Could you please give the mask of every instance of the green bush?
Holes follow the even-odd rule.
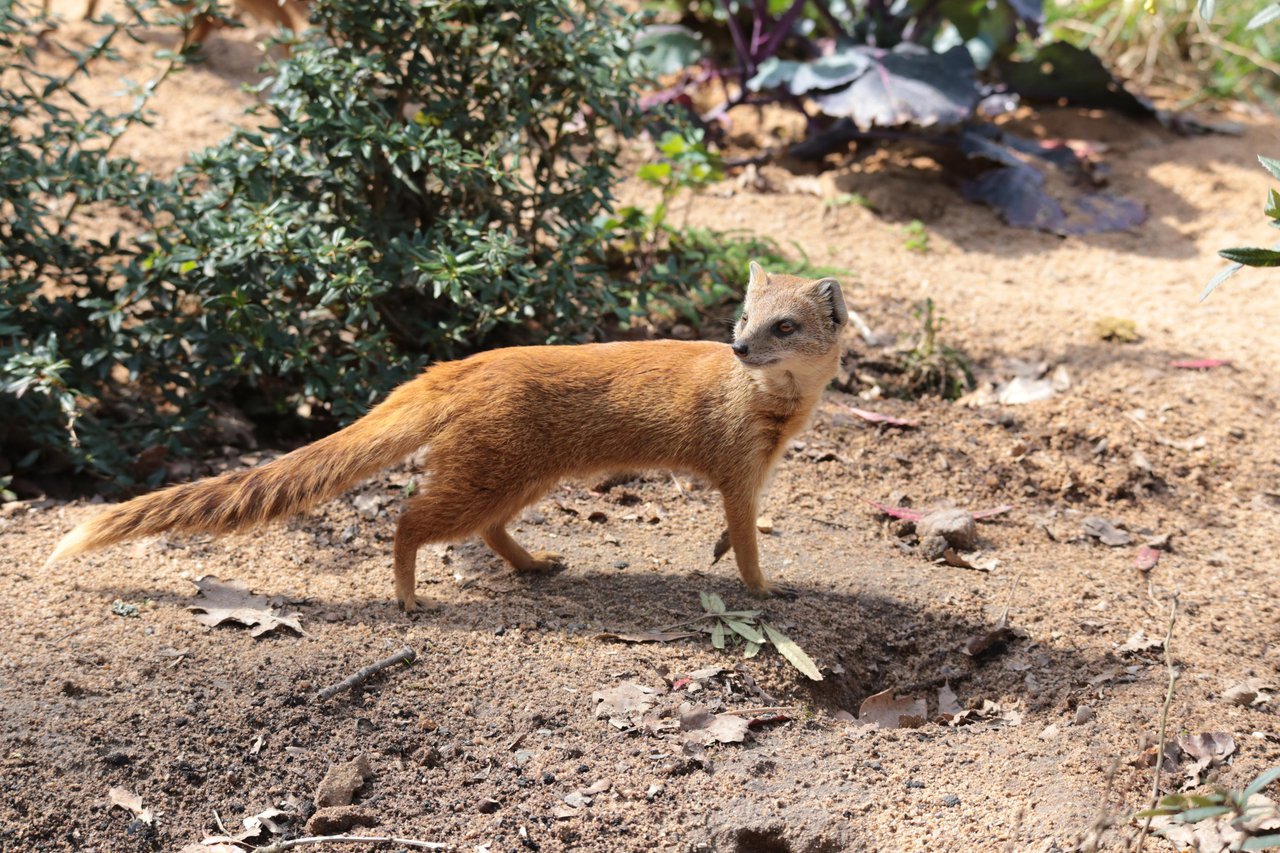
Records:
[[[494,0],[488,3],[320,0],[313,17],[326,38],[303,41],[263,86],[262,126],[201,153],[171,182],[158,181],[131,161],[111,157],[108,142],[123,126],[121,117],[57,111],[36,86],[0,92],[5,113],[3,171],[0,284],[0,406],[17,403],[17,416],[0,427],[0,452],[25,468],[71,465],[124,481],[147,472],[129,461],[150,447],[178,454],[200,444],[213,414],[232,406],[257,423],[290,418],[305,404],[314,420],[347,421],[428,361],[503,341],[585,338],[610,308],[625,314],[635,295],[603,281],[605,237],[596,218],[610,209],[618,144],[634,130],[633,81],[625,63],[630,23],[601,0]],[[58,214],[72,198],[127,208],[151,233],[99,243],[76,238],[73,217]],[[3,6],[4,72],[36,79],[29,57],[13,47],[31,28],[11,3]]]
[[[165,383],[163,345],[135,333],[135,291],[121,288],[121,281],[137,275],[137,249],[117,234],[105,241],[82,238],[78,229],[86,211],[148,222],[175,203],[173,186],[150,175],[130,159],[113,155],[116,142],[129,127],[146,122],[146,89],[139,89],[132,107],[116,113],[82,104],[74,89],[98,63],[111,59],[114,40],[146,28],[150,4],[130,3],[123,19],[109,19],[99,40],[72,55],[75,65],[69,75],[51,77],[38,71],[32,57],[35,17],[11,0],[0,0],[0,70],[6,85],[0,88],[0,182],[0,411],[0,479],[7,479],[12,465],[55,472],[71,463],[109,473],[128,468],[130,448],[156,443],[171,421],[140,411],[120,394],[120,371]],[[180,68],[186,57],[172,53],[162,78]]]

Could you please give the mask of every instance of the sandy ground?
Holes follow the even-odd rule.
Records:
[[[782,463],[765,508],[774,528],[761,542],[769,574],[801,592],[794,601],[767,601],[765,614],[817,660],[825,680],[810,683],[768,647],[749,661],[702,638],[633,646],[598,639],[600,631],[654,631],[697,616],[700,592],[718,592],[731,607],[753,607],[729,561],[710,565],[721,522],[715,493],[655,472],[619,484],[569,483],[531,509],[515,531],[528,547],[562,552],[570,568],[547,578],[518,579],[477,543],[424,551],[418,588],[430,607],[411,619],[391,605],[390,546],[399,495],[414,473],[401,467],[297,521],[237,539],[165,538],[115,548],[47,571],[40,566],[58,538],[97,507],[37,501],[0,507],[0,726],[4,743],[0,850],[176,850],[277,806],[285,834],[300,833],[328,769],[363,756],[372,772],[354,799],[369,834],[442,842],[457,850],[1064,851],[1113,820],[1102,846],[1120,850],[1151,787],[1145,738],[1157,728],[1168,679],[1160,649],[1120,651],[1135,631],[1163,638],[1172,596],[1179,596],[1171,653],[1179,675],[1168,717],[1170,735],[1227,732],[1237,748],[1210,776],[1237,787],[1280,760],[1276,578],[1280,444],[1276,432],[1279,294],[1274,276],[1246,272],[1197,305],[1201,286],[1219,267],[1215,248],[1268,240],[1259,211],[1268,181],[1253,155],[1276,147],[1276,123],[1252,123],[1243,137],[1176,138],[1153,126],[1075,112],[1039,116],[1033,130],[1108,142],[1114,189],[1145,202],[1151,220],[1136,232],[1067,239],[1008,229],[929,172],[840,166],[822,175],[823,194],[864,193],[877,211],[788,190],[789,172],[765,169],[778,192],[745,191],[732,181],[695,202],[691,221],[794,241],[816,262],[845,269],[848,298],[879,334],[910,334],[912,304],[931,296],[946,318],[943,339],[970,355],[981,380],[1008,378],[1012,359],[1065,366],[1071,387],[1048,401],[1020,406],[865,399],[834,391]],[[215,35],[208,64],[177,79],[162,98],[156,130],[126,140],[130,151],[164,168],[222,135],[250,100],[238,88],[256,63],[252,31]],[[677,732],[624,731],[595,716],[593,694],[628,682],[649,687],[667,719],[684,701],[753,720],[746,742],[687,748]],[[915,506],[1014,507],[979,530],[983,572],[925,562],[899,528],[866,503],[906,498]],[[298,616],[305,636],[283,628],[257,639],[237,626],[204,627],[187,608],[202,575],[239,580]],[[886,689],[926,701],[928,721],[918,728],[879,729],[852,721],[866,697]],[[419,660],[322,703],[315,691],[408,644]],[[965,642],[990,630],[1006,609],[1015,637],[980,658],[964,653]],[[1104,315],[1132,319],[1143,339],[1130,345],[1100,341],[1093,327]],[[1128,528],[1132,543],[1110,548],[1082,533],[1092,515]],[[878,428],[849,414],[850,404],[920,421],[916,430]],[[938,689],[947,685],[973,714],[961,725],[939,722]],[[1234,365],[1206,372],[1173,369],[1171,359],[1230,358]],[[113,786],[140,797],[151,824],[110,801]],[[1135,567],[1139,545],[1167,535],[1154,570]],[[923,220],[929,251],[905,250],[905,222]],[[1240,707],[1221,695],[1243,681],[1260,691],[1255,703]],[[1170,768],[1171,791],[1187,780],[1185,760]],[[882,354],[856,343],[854,360],[871,364]]]

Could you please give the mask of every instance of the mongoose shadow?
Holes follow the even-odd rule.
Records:
[[[961,650],[968,639],[990,633],[993,624],[966,616],[943,604],[926,606],[871,592],[839,592],[826,587],[797,584],[797,601],[773,600],[764,605],[766,619],[779,626],[826,669],[824,682],[795,681],[806,689],[786,696],[786,701],[800,700],[827,711],[856,710],[866,697],[892,687],[902,695],[926,696],[931,700],[945,682],[964,695],[1017,697],[1031,708],[1054,702],[1054,693],[1027,685],[1024,672],[1008,669],[1001,662],[1035,648],[1037,679],[1045,684],[1084,683],[1117,661],[1084,653],[1066,643],[1055,645],[1018,636],[984,656],[970,657]],[[451,634],[462,641],[519,625],[527,632],[592,638],[601,632],[651,632],[701,615],[697,591],[717,592],[733,607],[749,600],[729,574],[691,579],[688,574],[646,570],[629,572],[605,571],[550,575],[535,580],[508,573],[487,576],[462,591],[449,582],[434,586],[431,606],[410,615],[397,614],[392,603],[376,598],[311,598],[294,605],[306,630],[326,633],[321,614],[339,611],[341,631],[357,625],[373,634],[421,632]],[[652,660],[646,649],[695,650],[703,660],[731,669],[744,662],[740,650],[716,651],[708,639],[695,637],[660,646],[618,644],[621,655],[638,660]],[[84,588],[84,594],[104,600],[152,600],[166,607],[186,607],[194,598],[154,588],[116,585]],[[221,632],[227,645],[249,640],[243,629],[231,625],[210,629],[214,642]],[[417,665],[427,674],[434,664],[430,638]],[[290,634],[284,630],[269,642],[289,642]]]

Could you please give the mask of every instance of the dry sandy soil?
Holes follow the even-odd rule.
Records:
[[[1207,775],[1237,787],[1280,761],[1275,553],[1280,545],[1280,438],[1276,434],[1280,293],[1274,276],[1244,273],[1198,305],[1200,287],[1219,267],[1215,248],[1267,240],[1258,211],[1268,182],[1253,155],[1275,148],[1277,124],[1253,120],[1243,137],[1184,138],[1112,116],[1054,112],[1026,122],[1034,132],[1107,142],[1114,189],[1145,202],[1151,219],[1135,232],[1069,239],[1010,229],[927,170],[838,165],[820,178],[824,194],[861,192],[877,211],[787,190],[792,173],[766,168],[775,192],[726,185],[696,202],[692,221],[794,241],[816,262],[847,269],[846,294],[878,334],[910,334],[912,305],[928,295],[945,315],[944,340],[969,354],[981,380],[1009,378],[1015,360],[1066,367],[1071,387],[1048,401],[1018,406],[868,399],[833,391],[783,462],[765,506],[774,528],[761,542],[768,570],[801,595],[764,604],[767,614],[818,662],[825,680],[810,683],[769,647],[753,658],[713,649],[707,637],[641,645],[599,640],[600,631],[651,632],[697,616],[700,592],[718,592],[731,607],[752,607],[729,560],[710,565],[721,522],[715,494],[659,473],[616,484],[569,483],[529,511],[517,529],[526,546],[563,552],[570,568],[547,578],[519,579],[476,543],[424,551],[419,584],[429,609],[410,619],[392,606],[390,547],[398,496],[414,473],[404,466],[294,522],[237,539],[159,538],[42,569],[57,538],[99,508],[38,500],[0,507],[0,729],[4,741],[0,850],[177,850],[276,806],[285,835],[300,834],[328,769],[363,756],[372,772],[354,798],[371,834],[446,843],[451,850],[1044,851],[1071,849],[1112,820],[1102,847],[1121,849],[1151,788],[1149,737],[1157,728],[1168,679],[1161,649],[1120,650],[1134,632],[1164,637],[1173,596],[1179,601],[1171,651],[1179,675],[1168,715],[1170,736],[1223,731],[1236,751]],[[160,101],[157,130],[127,140],[132,152],[164,168],[222,135],[249,99],[236,88],[257,62],[253,31],[215,35],[206,65],[175,80]],[[676,731],[625,731],[596,716],[593,694],[630,682],[648,687],[666,720],[684,701],[753,720],[746,742],[687,748]],[[979,529],[984,572],[924,561],[900,528],[866,503],[906,499],[914,506],[1014,507]],[[257,639],[237,626],[204,627],[188,608],[201,575],[238,580],[298,616],[305,635],[283,628]],[[866,697],[887,689],[927,702],[927,721],[915,728],[881,729],[852,721]],[[325,702],[315,692],[407,644],[419,658]],[[1124,345],[1099,340],[1094,323],[1105,315],[1133,320],[1142,340]],[[1007,612],[1013,639],[975,658],[963,649]],[[1091,515],[1127,528],[1132,544],[1109,547],[1083,533]],[[920,421],[912,431],[875,426],[850,415],[848,404]],[[1233,365],[1206,372],[1171,368],[1172,359],[1229,358]],[[140,797],[151,824],[109,800],[113,786]],[[904,222],[923,220],[929,251],[905,250]],[[937,707],[945,684],[972,713],[958,722]],[[1134,562],[1147,539],[1162,536],[1158,565],[1144,572]],[[1243,681],[1259,693],[1252,705],[1232,704],[1222,693]],[[1169,791],[1188,780],[1186,759],[1170,760]],[[856,364],[873,364],[883,353],[854,341]],[[260,457],[239,455],[209,466],[249,464]],[[85,26],[70,24],[61,37],[86,38]]]

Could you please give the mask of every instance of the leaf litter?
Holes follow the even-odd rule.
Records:
[[[286,627],[305,637],[299,621],[300,613],[279,613],[267,597],[253,594],[244,582],[236,580],[223,581],[215,576],[206,576],[192,582],[197,586],[197,600],[186,608],[196,613],[194,618],[203,625],[215,627],[229,621],[251,628],[250,635],[256,638],[282,627]]]

